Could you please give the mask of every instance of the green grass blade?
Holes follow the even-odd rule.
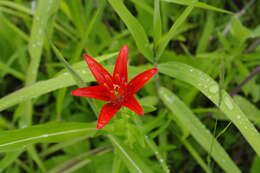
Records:
[[[0,99],[0,111],[2,111],[8,108],[9,107],[25,101],[34,98],[36,98],[42,95],[56,90],[62,88],[68,87],[76,84],[75,80],[72,77],[68,72],[65,72],[53,78],[45,81],[41,81],[34,84],[30,86],[23,88],[8,95]],[[73,67],[80,75],[84,80],[85,82],[89,82],[94,81],[91,74],[87,69],[85,61],[77,64],[77,67]],[[140,72],[144,71],[144,67],[130,67],[129,70],[130,76],[136,75],[139,71]],[[108,67],[110,68],[105,67],[108,69],[112,70],[111,66]]]
[[[78,86],[83,87],[85,86],[84,81],[82,78],[73,68],[65,59],[61,53],[56,47],[53,43],[50,43],[51,47],[55,53],[57,57],[62,63],[64,66],[74,79],[78,85]]]
[[[23,31],[18,27],[8,20],[5,16],[0,14],[0,17],[1,19],[6,25],[7,26],[23,39],[26,41],[29,41],[29,36]]]
[[[194,138],[206,151],[210,151],[211,149],[211,140],[208,139],[214,139],[214,145],[212,146],[212,150],[210,153],[211,155],[219,165],[224,170],[228,173],[239,173],[241,172],[222,147],[221,146],[213,137],[211,134],[201,122],[184,103],[175,95],[170,91],[168,89],[164,88],[161,87],[159,91],[160,96],[162,99],[164,103],[176,116],[183,124],[187,124],[187,127]]]
[[[142,26],[135,17],[131,14],[123,3],[122,0],[109,0],[109,2],[110,4],[124,22],[132,35],[134,38],[137,46],[139,50],[147,59],[148,60],[152,62],[153,54],[149,44],[148,38]]]
[[[17,3],[13,2],[12,2],[9,0],[1,0],[0,2],[0,6],[5,6],[16,9],[17,10],[24,12],[28,14],[32,14],[31,10]]]
[[[158,67],[160,72],[188,83],[192,85],[198,89],[206,96],[217,106],[219,102],[219,87],[217,83],[209,76],[203,72],[188,65],[182,63],[176,62],[170,62],[166,64],[162,64]],[[231,120],[255,151],[260,156],[260,136],[258,132],[252,123],[248,119],[245,114],[241,111],[239,107],[228,94],[228,93],[222,90],[222,98],[223,96],[222,102],[219,108]]]
[[[193,8],[194,7],[187,7],[183,12],[178,18],[167,33],[160,39],[158,45],[156,45],[156,52],[157,52],[156,56],[157,60],[161,56],[163,52],[166,48],[170,40],[175,36],[178,31],[179,27],[183,24],[191,12],[192,12]]]
[[[211,169],[210,171],[209,168],[207,165],[196,150],[192,145],[192,144],[189,143],[188,140],[183,140],[182,142],[186,148],[190,153],[193,157],[204,170],[205,172],[210,173],[211,173]]]
[[[22,80],[22,82],[25,78],[24,74],[10,67],[6,64],[0,61],[0,68],[1,72],[8,74],[10,74],[17,78],[18,79]]]
[[[41,81],[37,83],[19,90],[15,92],[0,99],[0,111],[4,110],[5,109],[10,106],[14,105],[29,99],[38,97],[42,95],[55,90],[73,85],[75,82],[68,72],[64,72],[51,79],[45,81]],[[92,81],[93,77],[92,79],[90,72],[87,70],[87,66],[84,60],[80,62],[75,64],[72,67],[76,69],[77,71],[85,81],[86,82]],[[109,59],[118,54],[116,53],[112,53],[95,59],[99,62]]]
[[[162,24],[160,10],[160,0],[155,0],[154,3],[153,21],[153,25],[154,37],[154,44],[157,45],[159,40],[160,40],[162,33]]]
[[[212,6],[202,2],[191,0],[161,0],[167,2],[174,3],[182,5],[189,6],[197,7],[209,10],[211,10],[223,13],[232,14],[232,12],[222,9]]]
[[[66,123],[54,122],[53,123],[49,123],[45,124],[32,126],[25,128],[16,130],[2,131],[0,135],[0,151],[5,151],[16,150],[29,144],[40,143],[38,142],[44,143],[61,142],[75,137],[84,136],[92,136],[94,135],[96,131],[95,124],[89,123],[74,123],[70,122]]]
[[[146,1],[132,0],[131,1],[141,8],[148,13],[152,15],[153,14],[153,10],[151,6],[149,5],[148,4]]]
[[[38,153],[33,145],[31,145],[27,147],[27,151],[28,153],[38,166],[39,168],[42,172],[46,172],[46,169],[41,159],[38,154]]]
[[[48,21],[51,16],[55,10],[57,10],[60,0],[42,0],[38,1],[38,6],[34,15],[33,24],[30,36],[29,45],[29,52],[31,59],[30,65],[29,65],[27,73],[26,85],[29,85],[35,82],[37,77],[38,67],[40,62],[45,34],[45,32],[47,28]]]
[[[131,173],[151,173],[153,172],[140,158],[137,153],[132,152],[131,150],[118,139],[115,137],[111,135],[108,135],[108,137],[113,144],[116,149],[120,151],[118,152],[123,159],[123,160],[125,164],[128,168]]]
[[[212,34],[212,33],[214,29],[214,18],[213,13],[208,13],[207,18],[207,20],[203,29],[203,30],[202,34],[198,43],[198,48],[197,46],[196,54],[202,53],[205,52],[209,44]]]
[[[23,151],[24,150],[19,150],[15,151],[6,153],[5,157],[0,160],[0,172],[1,172],[15,161]]]

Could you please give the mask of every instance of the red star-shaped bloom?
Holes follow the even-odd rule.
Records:
[[[97,99],[105,101],[109,101],[109,103],[106,103],[101,110],[96,128],[99,129],[103,128],[109,121],[119,110],[123,106],[127,107],[136,113],[140,115],[144,115],[144,112],[142,108],[134,97],[133,95],[158,71],[157,68],[153,68],[141,73],[135,77],[128,83],[128,72],[127,68],[128,54],[128,46],[124,45],[121,49],[116,62],[114,69],[113,76],[108,72],[95,60],[88,55],[84,54],[84,58],[88,65],[88,66],[99,85],[81,88],[76,89],[71,92],[72,95]]]

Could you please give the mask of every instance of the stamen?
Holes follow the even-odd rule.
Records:
[[[114,89],[116,90],[120,89],[120,86],[116,84],[113,84]]]

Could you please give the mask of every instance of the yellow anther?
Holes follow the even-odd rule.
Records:
[[[114,90],[116,90],[120,89],[120,86],[116,84],[113,84]]]

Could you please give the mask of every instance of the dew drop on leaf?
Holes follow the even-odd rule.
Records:
[[[233,109],[233,105],[229,97],[225,97],[224,100],[224,102],[228,108],[228,109],[232,110]]]
[[[219,89],[218,85],[214,85],[210,87],[209,86],[209,90],[210,92],[215,94],[216,93],[220,90]]]

